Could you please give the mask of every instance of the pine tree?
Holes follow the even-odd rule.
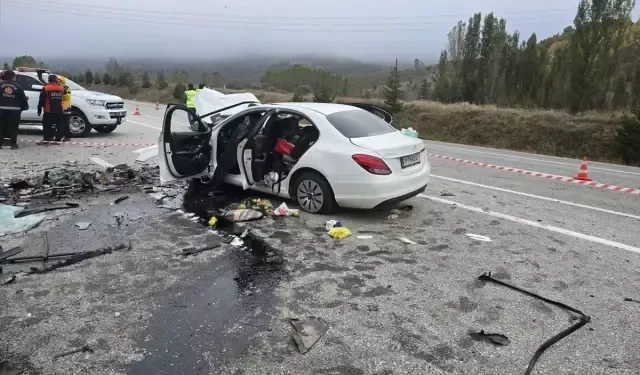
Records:
[[[634,65],[634,70],[631,83],[631,102],[632,110],[636,108],[640,109],[640,62],[636,62]]]
[[[85,79],[85,75],[83,74],[79,74],[73,79],[76,83],[83,84]]]
[[[111,84],[111,75],[105,72],[103,75],[102,80],[106,86]]]
[[[89,68],[85,73],[84,77],[84,81],[87,85],[91,85],[93,82],[93,74]]]
[[[455,100],[451,94],[451,88],[450,84],[448,55],[446,50],[442,50],[437,68],[437,76],[435,79],[434,90],[433,95],[435,100],[442,102],[449,102]]]
[[[173,97],[177,100],[183,100],[184,95],[186,88],[184,84],[179,82],[174,87],[174,89],[172,93]]]
[[[426,77],[422,79],[420,86],[419,95],[419,99],[424,100],[430,99],[429,98],[429,94],[430,96],[429,90],[429,86],[427,78]]]
[[[96,85],[100,85],[102,83],[101,76],[99,73],[96,73],[94,76],[94,82]]]
[[[319,83],[314,90],[313,102],[330,103],[335,100],[335,94],[331,86],[327,83]]]
[[[165,77],[164,71],[162,70],[158,72],[156,78],[156,86],[159,90],[163,90],[167,88],[168,87],[168,83]]]
[[[478,59],[480,51],[480,33],[481,13],[477,13],[470,19],[464,41],[464,47],[461,71],[462,85],[462,99],[470,103],[477,102],[480,86],[478,80]]]
[[[391,110],[394,113],[400,112],[403,108],[402,102],[400,100],[400,90],[401,84],[400,77],[398,71],[398,63],[396,58],[395,67],[391,68],[389,76],[386,84],[383,89],[385,98],[384,102]]]
[[[142,88],[144,88],[146,89],[151,87],[152,85],[148,72],[144,71],[142,77]]]

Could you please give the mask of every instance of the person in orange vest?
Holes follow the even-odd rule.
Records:
[[[48,75],[48,82],[43,88],[41,92],[37,109],[38,116],[43,115],[43,140],[37,143],[38,145],[50,143],[57,144],[62,139],[63,130],[63,107],[62,100],[65,91],[63,86],[58,83],[58,79],[56,75]],[[54,135],[54,125],[56,130]],[[56,136],[55,143],[53,137]]]
[[[63,114],[63,124],[62,128],[61,141],[66,142],[70,140],[70,135],[71,103],[71,90],[66,84],[66,78],[62,76],[58,76],[58,84],[64,87],[64,94],[62,98]]]

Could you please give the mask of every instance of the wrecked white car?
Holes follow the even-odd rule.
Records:
[[[383,109],[369,104],[297,103],[262,104],[257,100],[246,100],[248,96],[231,97],[205,89],[196,96],[196,120],[185,129],[177,129],[190,109],[182,105],[169,105],[166,110],[159,142],[159,161],[161,182],[196,178],[215,187],[225,183],[296,201],[305,212],[328,214],[338,207],[368,209],[405,200],[423,192],[428,183],[431,169],[424,143],[419,139],[403,135],[391,125],[393,117]]]

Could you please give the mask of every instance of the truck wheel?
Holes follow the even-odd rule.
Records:
[[[97,132],[105,134],[112,133],[115,129],[116,131],[117,126],[107,125],[103,125],[99,126],[95,126],[94,128]]]
[[[79,138],[86,137],[90,132],[92,128],[88,121],[86,117],[83,113],[75,109],[71,111],[69,128],[72,138]]]

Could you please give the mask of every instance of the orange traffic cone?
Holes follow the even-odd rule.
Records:
[[[159,104],[160,103],[156,102],[155,109],[158,110],[159,110]]]
[[[135,110],[134,115],[141,115],[141,113],[140,113],[138,105],[136,105],[136,109]]]
[[[582,181],[592,181],[592,180],[588,175],[587,157],[584,157],[583,161],[581,163],[580,168],[578,173],[574,178],[574,179]]]

